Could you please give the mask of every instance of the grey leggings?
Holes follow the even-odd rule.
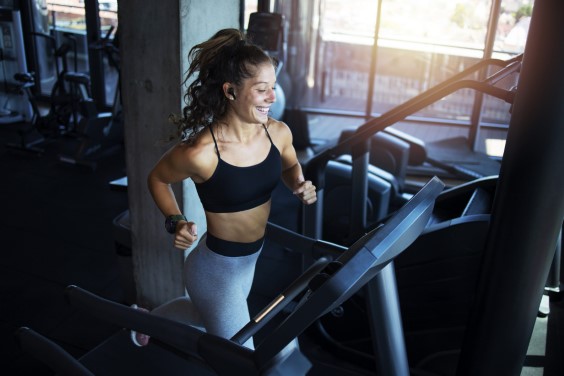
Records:
[[[249,255],[233,257],[221,255],[210,250],[206,245],[206,234],[200,240],[198,244],[190,253],[184,262],[184,272],[185,284],[189,297],[178,298],[155,309],[154,313],[196,326],[203,326],[207,332],[225,338],[230,338],[240,330],[250,319],[247,300],[254,276],[256,262],[261,250]],[[254,350],[254,343],[252,337],[244,345]]]

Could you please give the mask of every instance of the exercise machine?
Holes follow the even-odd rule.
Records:
[[[30,122],[32,115],[32,110],[29,104],[21,94],[21,84],[13,77],[18,73],[27,71],[27,64],[23,39],[23,34],[20,11],[4,8],[0,8],[0,72],[2,84],[0,87],[1,92],[0,97],[0,125],[21,122]]]
[[[501,346],[503,335],[489,319],[491,314],[499,318],[495,323],[510,330],[508,326],[500,322],[500,315],[496,311],[496,301],[489,297],[492,279],[504,284],[506,289],[502,290],[495,286],[496,296],[508,306],[518,305],[524,310],[519,313],[522,323],[525,319],[525,310],[538,309],[538,302],[514,297],[518,292],[490,271],[494,264],[498,273],[525,280],[530,276],[514,275],[518,269],[503,265],[519,264],[521,268],[527,268],[537,284],[542,275],[540,270],[531,270],[524,262],[530,255],[521,254],[521,258],[514,259],[510,250],[506,250],[506,257],[495,256],[498,252],[493,230],[495,223],[496,202],[505,202],[505,198],[499,192],[501,176],[476,178],[475,174],[456,164],[445,166],[438,164],[427,156],[424,160],[470,182],[444,192],[437,200],[432,224],[395,262],[409,361],[412,366],[424,373],[453,374],[468,365],[473,369],[494,369],[496,363],[492,354],[485,354],[481,347],[486,344],[475,339],[474,332],[480,332],[482,339],[489,336],[480,325],[484,325],[498,334],[492,341]],[[371,229],[367,214],[368,176],[372,136],[428,105],[461,88],[469,88],[494,96],[513,105],[519,88],[504,89],[496,86],[502,79],[521,71],[522,55],[506,61],[487,59],[359,127],[353,134],[315,156],[308,162],[305,173],[318,188],[318,203],[304,208],[304,234],[325,239],[322,224],[325,218],[323,201],[329,189],[326,172],[330,162],[352,148],[351,209],[350,234],[354,237]],[[330,337],[327,342],[336,349],[335,354],[360,358],[373,362],[375,356],[367,332],[367,325],[359,324],[359,316],[369,321],[371,314],[363,312],[358,316],[350,316],[344,320],[337,317],[324,317],[320,322]],[[497,66],[499,70],[482,80],[473,80],[465,77],[490,66]],[[526,330],[519,332],[520,340],[518,346],[526,348]],[[530,192],[524,186],[538,183],[522,182],[511,189]],[[357,310],[366,311],[363,296],[357,296]],[[531,222],[530,218],[509,218],[505,220],[517,221],[520,226]],[[527,288],[529,298],[535,299],[540,290]],[[365,342],[362,350],[350,345],[351,341]],[[517,361],[504,357],[506,362],[513,367],[520,366]],[[523,228],[523,237],[536,238],[527,229]],[[493,358],[481,363],[478,353]],[[350,307],[342,307],[336,313],[351,312]],[[506,292],[515,298],[511,301],[502,295]],[[353,334],[345,332],[354,327],[359,329]],[[528,206],[514,200],[514,206]],[[556,227],[560,233],[562,217]],[[497,374],[475,372],[466,374]],[[546,265],[547,258],[542,258],[542,264]],[[509,311],[504,319],[513,316]],[[350,326],[341,325],[348,320]],[[522,244],[512,244],[518,249]],[[529,210],[534,213],[539,208]],[[506,242],[515,243],[509,238]]]
[[[151,344],[142,349],[136,348],[129,342],[127,331],[121,331],[77,361],[46,338],[27,328],[22,328],[16,333],[22,347],[63,375],[95,375],[133,373],[144,375],[157,374],[179,375],[194,372],[204,375],[231,375],[235,374],[256,375],[305,375],[313,365],[302,353],[295,339],[320,317],[341,304],[365,287],[372,298],[372,307],[376,313],[374,323],[378,329],[374,334],[381,358],[379,365],[381,374],[408,375],[409,369],[406,359],[393,273],[392,262],[405,248],[416,239],[426,226],[433,210],[434,201],[445,186],[439,179],[434,178],[394,215],[381,226],[360,238],[355,244],[347,248],[299,235],[270,223],[268,231],[269,237],[298,252],[307,252],[317,259],[308,269],[281,292],[229,341],[204,332],[194,327],[143,312],[96,296],[76,286],[67,287],[66,296],[70,304],[116,325],[151,335]],[[252,336],[256,339],[257,347],[253,351],[240,345]],[[274,321],[280,314],[285,314],[281,321]]]
[[[433,369],[429,364],[432,357],[445,351],[454,351],[460,349],[464,328],[473,300],[474,288],[477,282],[489,226],[489,218],[497,177],[457,188],[439,197],[433,216],[433,224],[395,263],[403,311],[403,324],[406,329],[406,343],[409,362],[416,370]],[[329,164],[344,154],[348,154],[350,172],[350,220],[348,224],[348,235],[351,240],[357,238],[378,223],[371,223],[367,202],[370,198],[370,177],[373,166],[374,135],[413,113],[456,90],[467,87],[512,102],[514,92],[496,87],[495,83],[520,67],[520,57],[509,61],[487,60],[480,63],[450,80],[419,95],[361,126],[355,131],[344,135],[339,143],[324,150],[312,158],[305,167],[305,175],[312,179],[318,190],[318,200],[316,204],[305,207],[303,213],[304,235],[325,239],[333,234],[325,234],[323,223],[331,219],[326,215],[324,201],[332,189],[328,181]],[[371,315],[367,307],[366,296],[360,294],[338,310],[322,318],[315,324],[321,336],[334,354],[369,367],[377,356],[372,343],[370,325]],[[478,71],[492,64],[502,68],[482,82],[465,78],[472,72]],[[414,143],[418,161],[428,161],[428,156]],[[449,313],[448,318],[433,316],[437,309]],[[446,289],[439,276],[443,276],[453,284]],[[418,276],[432,279],[422,284],[413,280]],[[441,299],[434,298],[437,294],[444,296],[445,306],[440,306]],[[453,171],[465,175],[459,167],[452,166]],[[447,277],[457,272],[465,277]],[[460,265],[461,260],[469,261]],[[415,273],[411,279],[411,270]]]
[[[317,186],[318,199],[316,203],[303,208],[303,235],[324,239],[333,236],[333,232],[327,233],[325,223],[333,221],[326,212],[325,200],[330,196],[332,187],[330,183],[331,164],[347,155],[347,166],[350,171],[349,187],[349,198],[343,197],[340,201],[349,203],[350,214],[346,232],[348,242],[358,238],[379,223],[372,220],[369,205],[373,191],[370,181],[375,173],[373,163],[381,164],[394,178],[388,180],[392,186],[400,187],[402,168],[405,164],[405,150],[412,151],[410,146],[398,145],[401,152],[394,159],[403,163],[386,166],[381,157],[371,155],[376,148],[374,143],[383,142],[373,137],[391,125],[454,91],[468,87],[511,102],[514,93],[494,86],[499,80],[519,68],[520,58],[507,61],[491,60],[481,62],[458,76],[423,93],[377,118],[370,120],[353,132],[347,132],[337,144],[326,148],[309,160],[305,168],[305,174]],[[489,212],[494,195],[491,189],[491,179],[466,187],[461,187],[443,196],[444,206],[437,205],[433,218],[434,224],[415,243],[426,246],[413,245],[414,249],[418,249],[419,261],[401,263],[402,254],[396,264],[412,268],[419,267],[422,275],[437,276],[442,267],[449,272],[449,257],[464,257],[471,253],[474,261],[479,260],[483,251],[489,223]],[[354,361],[363,360],[365,364],[373,364],[376,356],[371,338],[370,314],[365,295],[360,294],[348,302],[349,306],[343,307],[320,320],[317,324],[321,337],[326,337],[328,346],[335,349],[336,356],[353,357]],[[405,321],[417,319],[417,310],[406,304],[406,317],[404,324],[409,330],[408,352],[411,364],[417,366],[437,349],[428,346],[430,337],[415,336],[416,328],[420,333],[427,327],[432,331],[431,322]],[[465,79],[469,74],[491,65],[501,66],[501,69],[483,81]],[[410,298],[402,299],[402,295],[410,285],[409,274],[397,269],[400,288],[400,301],[409,302]],[[427,284],[412,295],[428,298],[437,291],[434,286]],[[468,309],[472,296],[466,296],[463,304],[455,299],[448,301],[464,312],[460,315],[468,314]],[[479,278],[475,266],[467,280],[461,280],[460,285],[471,285]],[[412,159],[422,160],[421,156],[428,158],[417,144],[413,144],[416,157],[407,156],[408,162]],[[467,255],[453,251],[448,254],[442,251],[458,247],[454,236],[462,237],[460,249],[465,250]],[[460,208],[458,212],[441,213],[450,207]],[[429,260],[439,260],[444,263],[437,268]],[[395,198],[402,197],[400,189],[396,188]],[[440,343],[444,338],[435,335],[434,339]],[[425,237],[435,239],[432,243],[426,243]],[[361,347],[347,345],[356,341]],[[477,264],[467,263],[469,268]],[[443,341],[442,345],[446,347],[448,342]],[[424,354],[418,350],[430,351]]]
[[[475,298],[475,289],[482,265],[487,235],[490,227],[492,205],[498,180],[497,176],[475,180],[443,191],[437,198],[429,224],[417,239],[394,261],[408,360],[412,369],[433,374],[440,373],[436,364],[448,367],[454,364],[464,336],[467,319]],[[369,369],[373,367],[375,354],[369,332],[370,320],[366,313],[365,295],[358,295],[343,305],[338,311],[322,317],[316,325],[328,348],[335,356],[348,359]]]
[[[28,100],[32,110],[32,117],[27,121],[23,121],[15,124],[19,138],[19,142],[15,143],[7,143],[6,146],[11,149],[15,149],[40,155],[43,154],[44,150],[40,145],[46,141],[44,136],[39,130],[42,122],[44,118],[41,115],[37,101],[31,91],[35,84],[35,79],[33,75],[29,73],[16,73],[14,76],[14,80],[19,83],[19,90]]]
[[[113,153],[121,148],[123,143],[123,122],[121,114],[120,79],[119,53],[116,43],[117,34],[112,41],[111,36],[114,29],[112,26],[101,40],[89,47],[104,52],[109,62],[118,72],[118,85],[115,94],[111,112],[98,112],[90,91],[90,79],[87,75],[78,73],[67,73],[64,77],[65,81],[71,83],[71,92],[74,97],[78,92],[79,119],[74,132],[77,142],[68,144],[66,148],[59,156],[60,161],[71,164],[85,166],[95,169],[99,160]]]
[[[43,116],[44,120],[41,125],[41,131],[49,134],[54,138],[62,136],[67,136],[74,132],[78,124],[80,116],[80,101],[87,95],[88,89],[84,82],[89,78],[86,74],[77,72],[78,66],[76,41],[71,33],[63,33],[65,41],[59,44],[54,36],[41,32],[31,32],[35,45],[45,45],[50,46],[50,50],[52,54],[55,71],[55,81],[51,88],[48,99],[48,112]],[[69,68],[69,55],[72,52],[73,70]],[[39,98],[41,94],[37,93],[35,98]]]

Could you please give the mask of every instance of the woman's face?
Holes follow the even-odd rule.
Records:
[[[258,66],[255,76],[245,80],[239,88],[235,90],[235,100],[231,101],[236,114],[240,117],[242,121],[253,123],[265,124],[268,119],[268,115],[271,105],[276,101],[275,90],[276,78],[274,66],[270,63],[266,63]]]

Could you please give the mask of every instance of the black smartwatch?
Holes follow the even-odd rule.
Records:
[[[176,215],[171,215],[167,217],[166,216],[165,224],[165,228],[168,233],[173,234],[176,232],[176,227],[179,221],[184,220],[182,221],[187,221],[187,219],[184,215],[180,214]]]

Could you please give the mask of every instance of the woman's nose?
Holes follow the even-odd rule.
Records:
[[[276,100],[276,95],[275,90],[274,88],[269,91],[268,101],[269,100],[271,102],[275,102]]]

